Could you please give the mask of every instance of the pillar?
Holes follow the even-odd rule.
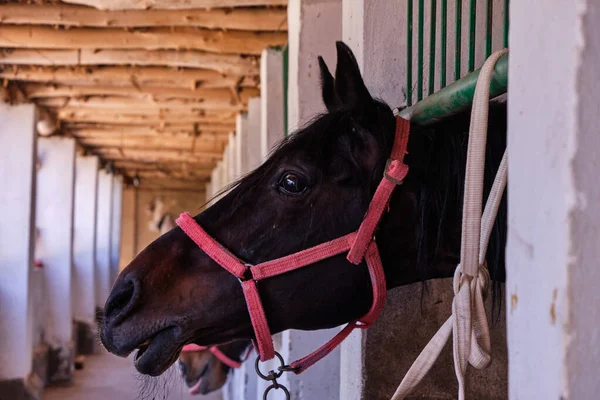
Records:
[[[113,183],[112,195],[111,226],[110,258],[111,271],[110,280],[110,288],[116,279],[119,273],[119,269],[121,242],[122,213],[123,197],[123,176],[113,176]]]
[[[261,145],[261,160],[265,160],[273,147],[277,143],[284,137],[284,100],[283,67],[283,56],[282,51],[274,48],[264,49],[261,56]]]
[[[228,155],[228,160],[229,164],[228,171],[228,179],[229,185],[235,181],[239,178],[238,171],[236,153],[237,155],[237,137],[233,132],[228,135],[228,149],[227,147]]]
[[[9,397],[13,399],[25,399],[27,395],[28,377],[32,371],[33,345],[32,329],[33,323],[32,316],[34,305],[30,303],[30,282],[33,266],[33,248],[34,244],[36,137],[34,129],[35,125],[35,107],[31,105],[10,106],[0,102],[0,186],[2,190],[0,197],[0,210],[2,210],[2,221],[0,228],[0,397]]]
[[[508,226],[506,299],[509,355],[509,393],[511,399],[563,399],[568,400],[597,398],[600,388],[597,372],[600,368],[600,298],[598,291],[600,280],[599,260],[600,192],[597,182],[600,115],[598,111],[600,72],[597,66],[600,55],[600,36],[597,22],[600,18],[600,3],[590,0],[551,0],[541,11],[534,0],[511,2],[511,17],[508,116],[509,169],[508,196],[509,222]]]
[[[88,354],[94,352],[95,335],[94,337],[96,304],[95,297],[95,251],[98,171],[99,161],[97,156],[90,156],[76,155],[75,184],[73,254],[72,304],[73,315],[77,328],[77,353]]]
[[[249,171],[248,166],[249,165],[247,149],[248,149],[248,140],[246,135],[247,127],[248,113],[239,113],[236,118],[236,149],[235,153],[236,163],[236,175],[241,176],[245,174]]]
[[[321,97],[320,78],[318,62],[318,55],[323,56],[328,65],[335,66],[336,56],[335,41],[342,38],[342,0],[290,0],[288,6],[288,25],[289,39],[288,114],[289,130],[294,131],[325,110]],[[284,374],[283,381],[290,390],[293,399],[339,399],[339,385],[340,351],[336,350],[301,375]],[[337,333],[339,329],[333,329],[309,332],[292,330],[283,332],[281,354],[288,363],[305,356],[316,349]]]
[[[72,377],[74,356],[71,294],[73,259],[73,227],[75,160],[75,140],[71,138],[56,137],[38,139],[38,158],[40,166],[36,184],[36,225],[39,235],[36,251],[36,255],[43,264],[45,287],[46,330],[45,337],[50,347],[48,375],[50,382],[70,381]]]
[[[247,128],[248,134],[246,144],[246,151],[248,163],[244,166],[248,169],[246,172],[250,172],[256,168],[262,163],[261,152],[261,141],[260,137],[261,127],[261,99],[258,97],[249,99],[248,106]]]
[[[119,272],[123,270],[136,255],[135,248],[135,218],[136,214],[135,193],[136,189],[133,187],[124,187],[123,190],[121,236],[121,244]]]
[[[97,203],[96,236],[96,271],[95,275],[96,281],[96,307],[102,309],[110,291],[111,255],[111,246],[110,248],[112,230],[111,226],[112,220],[112,201],[113,175],[105,170],[100,170],[98,180]]]

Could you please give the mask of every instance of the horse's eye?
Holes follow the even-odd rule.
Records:
[[[305,178],[295,173],[290,172],[283,175],[283,176],[279,183],[279,187],[281,191],[287,194],[292,195],[298,195],[304,192],[308,186],[307,182]]]

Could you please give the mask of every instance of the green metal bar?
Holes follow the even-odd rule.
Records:
[[[420,125],[427,125],[433,123],[467,108],[472,104],[475,89],[480,70],[478,69],[423,100],[401,111],[399,115],[412,121],[410,122]],[[490,98],[495,97],[507,91],[508,76],[508,54],[504,54],[498,61],[495,66],[493,75],[490,86]]]
[[[430,4],[431,8],[430,13],[430,39],[429,62],[428,92],[428,95],[430,95],[434,92],[435,80],[436,39],[436,0],[431,0]]]
[[[424,31],[424,0],[419,0],[418,5],[419,10],[418,23],[418,43],[417,66],[418,70],[417,71],[417,99],[418,101],[422,100],[423,96],[423,53]]]
[[[407,104],[408,106],[412,105],[412,61],[413,39],[413,0],[407,0],[407,14],[408,18],[407,29],[407,72],[406,95]]]
[[[486,29],[485,52],[485,56],[486,60],[491,54],[492,50],[492,35],[493,13],[493,0],[487,0],[486,9]]]
[[[456,0],[455,21],[455,57],[454,76],[454,80],[458,80],[460,78],[461,70],[461,49],[462,39],[461,35],[462,27],[462,0]]]
[[[288,87],[289,81],[288,83],[289,71],[289,49],[287,44],[283,49],[282,55],[283,63],[283,94],[284,130],[284,136],[288,136]]]
[[[440,66],[441,70],[440,81],[440,87],[442,88],[446,86],[446,63],[447,31],[447,0],[442,0],[441,13],[441,44],[440,42],[441,49],[441,53]]]
[[[504,33],[503,31],[504,37],[503,44],[504,48],[508,48],[509,28],[509,0],[504,0]]]
[[[476,23],[476,0],[470,0],[470,5],[469,28],[469,44],[468,67],[468,71],[471,72],[474,70],[475,60],[475,45]]]

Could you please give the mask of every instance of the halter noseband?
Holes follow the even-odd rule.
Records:
[[[218,264],[240,280],[254,331],[260,360],[264,361],[272,359],[275,355],[272,339],[256,283],[258,281],[289,272],[348,251],[347,260],[353,264],[358,264],[365,260],[370,274],[373,293],[373,302],[369,311],[362,317],[350,323],[327,343],[309,355],[293,363],[287,368],[299,374],[330,353],[355,329],[366,329],[377,319],[384,305],[386,296],[386,281],[378,249],[373,236],[378,224],[387,208],[394,189],[401,183],[408,173],[408,167],[403,161],[407,146],[410,126],[409,121],[397,116],[394,142],[391,154],[385,168],[384,175],[371,201],[365,217],[357,231],[293,254],[255,265],[248,264],[240,260],[213,238],[187,213],[182,213],[176,222],[187,235],[211,258]]]
[[[237,361],[229,357],[225,354],[216,346],[212,346],[208,347],[204,346],[200,346],[195,344],[189,344],[182,347],[182,352],[190,352],[208,350],[214,355],[224,364],[231,368],[235,369],[241,366],[242,362],[246,360],[252,350],[252,347],[249,348],[246,355],[241,361]]]

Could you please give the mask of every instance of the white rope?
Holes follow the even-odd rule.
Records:
[[[491,348],[489,328],[485,311],[484,301],[488,294],[490,277],[485,260],[489,239],[507,181],[507,155],[505,151],[482,217],[483,182],[489,106],[489,89],[495,63],[508,50],[504,49],[493,53],[486,61],[481,69],[475,91],[472,110],[466,168],[461,245],[461,263],[457,266],[453,281],[454,297],[452,305],[452,314],[419,355],[405,376],[391,400],[404,399],[421,381],[438,357],[449,338],[453,333],[453,351],[455,371],[459,386],[458,400],[465,400],[465,375],[468,364],[479,369],[487,367],[491,361]]]

